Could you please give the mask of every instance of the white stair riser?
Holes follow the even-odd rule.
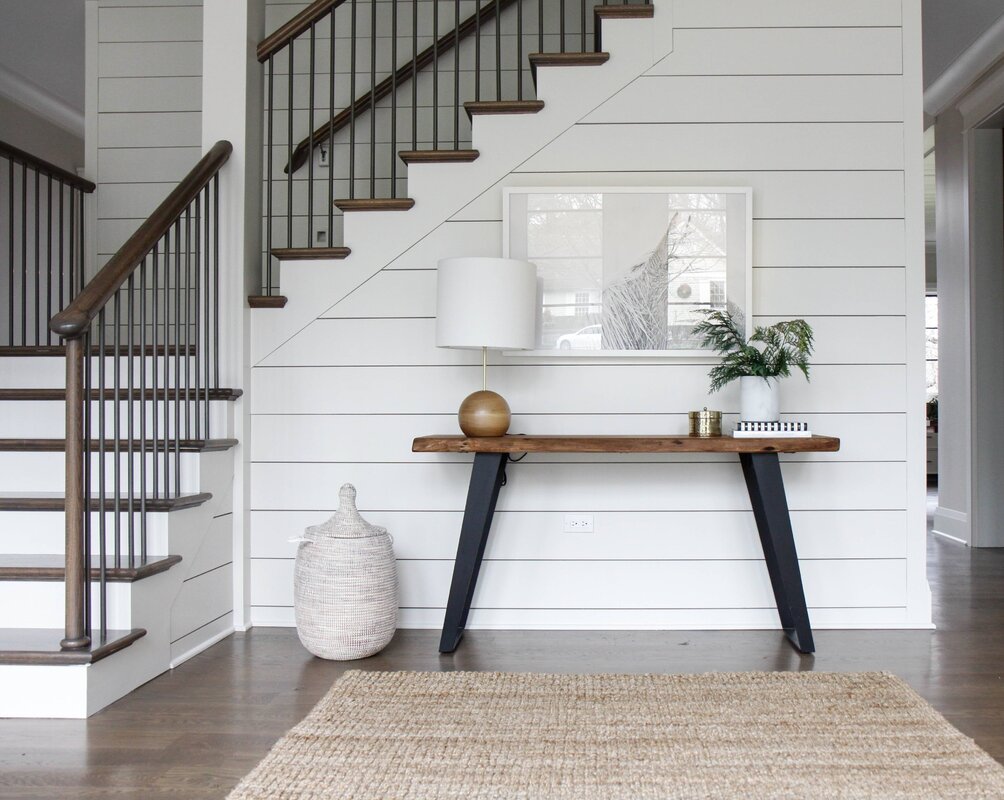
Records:
[[[0,438],[63,438],[65,429],[65,403],[58,401],[17,401],[0,401]],[[210,401],[210,420],[209,431],[211,438],[228,438],[231,434],[232,411],[230,401]],[[117,404],[119,412],[118,430],[123,437],[128,430],[129,402],[116,403],[109,401],[105,403],[105,438],[113,438],[115,428],[114,410]],[[168,430],[173,431],[175,426],[175,404],[172,398],[166,411],[164,401],[156,402],[157,438],[165,437],[165,421],[169,422]],[[195,420],[204,409],[204,404],[181,402],[181,430],[186,439],[186,405],[189,411],[191,437],[195,437]],[[145,405],[146,439],[153,439],[154,403],[148,401]],[[138,402],[132,404],[133,432],[136,437],[141,435],[140,406]],[[95,401],[92,405],[91,434],[95,438],[99,435],[100,425],[96,411],[99,404]],[[205,438],[205,426],[200,422],[199,438]]]
[[[60,581],[0,581],[0,628],[47,628],[62,629],[65,624],[65,584]],[[128,629],[132,627],[131,592],[138,584],[124,583],[107,583],[108,627],[112,629]],[[92,596],[93,622],[97,623],[100,604],[98,584],[92,582]]]
[[[63,554],[65,550],[65,515],[61,512],[51,512],[1,511],[0,516],[0,552],[7,554]],[[146,517],[147,554],[152,555],[168,555],[168,512],[151,512]],[[91,513],[92,550],[95,554],[99,552],[99,513]],[[113,553],[114,515],[109,512],[106,516],[106,550]],[[128,535],[128,515],[122,512],[119,516],[122,541],[122,552],[126,552],[125,540]],[[135,513],[133,519],[137,553],[140,527],[139,514]]]
[[[7,492],[33,491],[62,492],[65,486],[65,455],[61,452],[24,452],[0,451],[0,486]],[[199,483],[199,453],[181,452],[177,462],[173,453],[166,460],[162,452],[157,460],[157,482],[162,493],[167,490],[166,482],[170,480],[170,490],[174,491],[178,477],[177,466],[180,465],[181,491],[185,493],[197,492]],[[116,460],[114,452],[110,450],[104,456],[105,489],[110,498],[117,483],[124,497],[129,487],[129,453],[121,452],[118,459],[119,472],[116,480]],[[132,455],[132,485],[135,492],[143,485],[144,476],[147,489],[152,492],[154,487],[154,454],[149,452],[143,459],[138,451]],[[91,480],[92,494],[98,490],[102,458],[97,452],[91,455]],[[146,465],[145,477],[141,468],[144,461]]]
[[[65,359],[54,357],[0,357],[0,388],[63,388],[65,384]],[[197,365],[194,358],[180,358],[176,361],[173,357],[143,358],[138,356],[133,358],[133,386],[139,389],[142,369],[148,388],[152,387],[155,374],[159,386],[174,386],[176,373],[183,381],[187,379],[193,390],[197,379],[201,387],[205,382],[205,363],[201,362]],[[126,386],[129,360],[128,356],[122,355],[118,360],[122,386]],[[105,360],[106,381],[111,384],[116,362],[115,357],[107,356]],[[91,360],[93,381],[97,382],[100,359],[95,357]],[[197,366],[199,374],[196,379]]]

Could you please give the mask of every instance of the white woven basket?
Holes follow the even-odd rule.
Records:
[[[396,564],[391,538],[384,528],[371,525],[360,516],[355,505],[356,490],[350,483],[340,487],[340,508],[326,523],[307,528],[297,552],[294,574],[294,601],[297,630],[302,645],[314,655],[331,660],[353,660],[376,654],[389,643],[395,633],[398,609]]]

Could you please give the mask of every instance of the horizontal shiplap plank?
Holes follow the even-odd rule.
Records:
[[[127,184],[103,184],[97,199],[98,215],[102,220],[111,219],[145,220],[168,195],[175,186],[171,183],[131,183]],[[132,229],[138,228],[138,224],[134,223]]]
[[[201,114],[197,112],[171,112],[157,113],[140,112],[116,114],[98,114],[98,135],[101,148],[146,146],[144,147],[190,147],[199,146],[201,142]]]
[[[611,609],[666,608],[723,609],[774,606],[767,569],[762,561],[633,562],[617,566],[622,580],[612,581],[609,563],[588,561],[544,562],[539,561],[513,562],[485,561],[471,607],[505,609],[557,609],[568,608]],[[905,560],[853,560],[804,562],[802,571],[808,607],[900,606],[905,602]],[[453,566],[451,561],[414,561],[398,563],[399,602],[402,607],[444,608]],[[257,561],[251,563],[252,605],[292,605],[292,561]]]
[[[753,238],[754,267],[809,267],[826,266],[849,267],[866,266],[870,267],[905,266],[905,229],[903,220],[762,220],[754,223]]]
[[[573,463],[555,464],[528,460],[507,469],[508,483],[499,500],[499,510],[624,511],[659,510],[725,511],[749,509],[749,500],[738,462],[694,464],[682,463]],[[403,464],[257,463],[251,466],[252,491],[250,504],[253,510],[330,508],[334,488],[350,481],[372,507],[388,510],[456,510],[464,508],[471,466],[451,461]],[[899,462],[802,462],[786,464],[783,469],[789,505],[792,509],[861,509],[902,510],[906,502],[906,464]]]
[[[753,292],[753,306],[757,315],[797,316],[826,315],[836,313],[847,315],[904,315],[906,311],[906,272],[902,267],[861,269],[849,268],[818,268],[812,269],[762,268],[754,271]]]
[[[233,564],[227,564],[183,583],[175,600],[171,612],[171,640],[175,641],[200,627],[232,610],[233,606]]]
[[[190,42],[148,42],[102,43],[98,50],[98,78],[174,77],[199,77],[202,71],[202,42]]]
[[[184,6],[174,6],[165,5],[152,7],[98,8],[98,39],[100,43],[111,42],[200,42],[202,37],[202,5]]]
[[[644,76],[632,82],[584,119],[586,123],[618,122],[623,121],[661,123],[755,122],[858,122],[903,121],[903,89],[901,76],[843,76]]]
[[[675,0],[673,5],[674,27],[678,29],[692,27],[752,28],[761,27],[882,26],[899,26],[902,20],[901,0],[843,0],[837,3],[826,0]]]
[[[202,80],[198,77],[101,78],[98,83],[98,113],[134,112],[201,112],[202,92]]]
[[[673,39],[674,51],[652,67],[647,74],[693,75],[893,75],[902,73],[902,32],[897,28],[836,27],[824,28],[757,28],[738,26],[718,29],[675,29]]]
[[[904,185],[902,172],[894,171],[708,172],[594,172],[570,173],[532,172],[511,174],[503,181],[474,200],[451,219],[458,220],[502,220],[502,193],[497,189],[503,186],[619,187],[624,186],[658,187],[749,186],[753,189],[753,218],[902,218],[904,213]]]
[[[411,452],[411,441],[418,436],[458,431],[456,413],[433,415],[338,415],[282,414],[256,415],[251,416],[250,459],[254,461],[317,462],[414,462],[448,460],[470,463],[470,454],[449,455]],[[837,452],[781,455],[782,461],[905,461],[905,414],[816,414],[799,416],[816,432],[841,438],[841,449]],[[512,433],[567,435],[685,435],[688,430],[688,416],[683,412],[675,414],[513,414]],[[734,456],[705,454],[665,455],[534,454],[532,460],[557,461],[735,461]],[[723,419],[723,431],[730,432],[739,416],[732,413]],[[712,407],[716,398],[705,401]]]
[[[250,389],[251,413],[419,413],[450,413],[481,381],[481,367],[475,365],[439,367],[282,367],[254,369]],[[653,413],[684,412],[708,405],[707,366],[688,364],[618,364],[612,365],[521,365],[496,367],[490,371],[490,384],[504,395],[512,408],[521,413]],[[906,373],[903,366],[824,366],[814,368],[811,384],[793,378],[782,385],[782,410],[792,415],[817,412],[902,412]],[[739,394],[737,385],[731,384],[715,397],[715,404],[725,412],[738,412]]]
[[[98,165],[99,179],[102,184],[119,183],[178,183],[197,162],[201,156],[201,146],[186,147],[153,148],[140,146],[132,148],[101,149],[98,154]]]
[[[777,611],[773,608],[740,608],[729,609],[472,609],[466,625],[467,630],[480,629],[554,630],[561,629],[596,630],[703,630],[776,629],[780,627]],[[909,619],[906,606],[887,606],[875,608],[863,607],[848,608],[810,607],[810,617],[814,629],[869,629],[918,627]],[[404,608],[398,612],[398,629],[441,629],[444,617],[444,609]],[[294,627],[294,609],[290,606],[258,606],[251,606],[251,620],[254,625]]]
[[[577,124],[525,161],[517,171],[540,171],[751,170],[898,170],[903,168],[903,123],[824,123],[646,124]]]
[[[535,512],[501,512],[495,515],[485,557],[489,560],[700,560],[760,560],[763,556],[752,512],[600,512],[593,515],[594,533],[564,533],[564,512]],[[906,558],[906,512],[897,511],[796,511],[791,515],[799,559],[874,558]],[[463,512],[370,511],[363,508],[362,514],[374,524],[384,526],[394,538],[394,553],[401,560],[426,559],[452,560],[455,556]],[[293,559],[299,545],[289,540],[331,515],[326,511],[254,511],[251,516],[251,559]]]
[[[266,366],[364,366],[481,364],[481,355],[478,351],[435,347],[436,320],[432,318],[410,319],[353,318],[315,320],[299,335],[273,353],[262,364]],[[901,317],[835,317],[809,317],[817,342],[812,364],[905,363],[905,319]],[[512,356],[505,363],[539,363],[540,359]],[[756,324],[770,324],[779,320],[772,317],[763,320],[755,319]],[[704,360],[709,363],[717,361],[710,352]],[[493,352],[491,362],[499,363]],[[553,361],[561,358],[556,351]],[[394,273],[409,276],[415,273]]]

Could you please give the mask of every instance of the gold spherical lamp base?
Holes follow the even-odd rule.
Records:
[[[511,419],[510,407],[502,396],[490,390],[481,390],[470,394],[461,404],[458,415],[460,428],[467,437],[496,437],[504,435],[508,430]]]

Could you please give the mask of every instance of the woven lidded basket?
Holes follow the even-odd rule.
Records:
[[[367,657],[380,651],[391,641],[396,628],[398,602],[396,564],[391,538],[385,529],[366,522],[358,513],[355,502],[356,490],[351,484],[344,484],[339,491],[340,507],[326,523],[307,528],[297,551],[294,574],[294,600],[296,625],[301,644],[313,654],[326,659],[349,660]]]

